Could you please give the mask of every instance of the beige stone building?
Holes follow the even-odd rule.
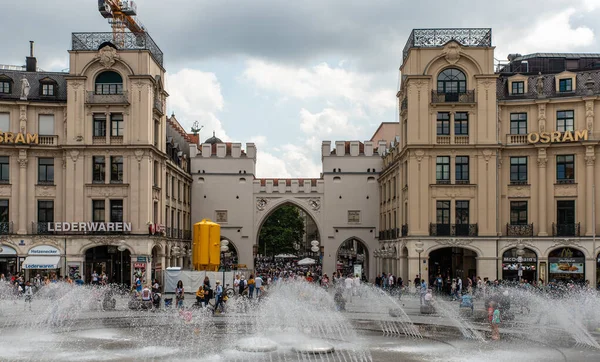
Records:
[[[378,272],[390,272],[412,280],[419,272],[426,280],[438,275],[463,278],[476,276],[515,280],[521,277],[527,279],[595,281],[599,248],[595,242],[593,212],[593,184],[600,176],[596,159],[600,120],[595,108],[598,104],[600,54],[552,54],[512,55],[509,62],[495,68],[490,29],[421,29],[412,31],[403,53],[401,89],[398,93],[400,120],[398,125],[401,142],[386,154],[379,179],[381,196],[379,249],[375,251]]]
[[[191,140],[174,118],[165,118],[165,103],[163,54],[147,33],[142,40],[127,32],[124,44],[113,45],[112,33],[73,33],[69,57],[70,69],[68,73],[50,73],[37,71],[32,47],[26,69],[0,70],[0,129],[4,134],[0,143],[1,181],[0,220],[2,227],[0,273],[26,271],[26,276],[53,271],[60,275],[80,276],[88,282],[93,271],[106,273],[111,281],[129,283],[135,271],[149,280],[153,272],[169,266],[184,266],[188,261],[190,242],[190,182],[188,157]]]

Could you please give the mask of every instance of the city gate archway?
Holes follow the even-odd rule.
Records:
[[[369,275],[369,254],[367,245],[361,240],[357,238],[350,238],[340,244],[337,251],[336,258],[336,270],[344,276],[351,274],[358,274],[362,278],[364,274],[368,281]]]

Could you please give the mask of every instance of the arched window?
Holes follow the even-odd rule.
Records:
[[[95,86],[95,93],[100,95],[117,94],[123,94],[123,81],[121,75],[113,71],[106,71],[101,73],[96,77]]]
[[[466,92],[466,77],[464,73],[460,70],[455,68],[448,68],[443,71],[438,75],[437,82],[437,89],[438,93],[446,93],[457,94]]]

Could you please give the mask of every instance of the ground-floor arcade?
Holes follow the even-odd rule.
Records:
[[[525,239],[507,238],[472,238],[466,239],[456,238],[444,239],[424,237],[422,238],[405,238],[393,241],[380,242],[378,249],[374,251],[374,261],[377,274],[390,273],[405,280],[412,280],[419,275],[428,282],[441,273],[443,277],[477,277],[510,281],[516,281],[524,279],[528,281],[542,281],[546,283],[550,281],[565,282],[570,281],[583,284],[587,281],[596,286],[600,280],[600,243],[595,243],[593,238],[582,237],[578,238],[529,238]]]
[[[169,267],[190,268],[191,242],[146,235],[99,235],[95,236],[77,235],[16,235],[1,237],[0,242],[0,274],[10,275],[21,274],[28,280],[39,274],[42,277],[69,277],[75,280],[80,279],[87,283],[91,282],[93,273],[106,274],[109,283],[130,285],[137,275],[145,281],[149,281],[153,278],[160,278],[160,272]]]

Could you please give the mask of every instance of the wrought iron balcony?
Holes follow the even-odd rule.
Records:
[[[32,234],[52,234],[55,232],[53,231],[49,231],[48,228],[48,222],[32,222]]]
[[[402,225],[401,229],[402,237],[404,237],[408,236],[408,224],[403,224],[405,225]]]
[[[452,40],[456,41],[465,47],[491,47],[492,43],[492,29],[488,28],[455,28],[451,29],[414,29],[411,33],[403,50],[403,61],[405,61],[411,48],[443,47],[447,43]]]
[[[579,237],[580,235],[580,223],[576,223],[562,224],[553,223],[552,226],[552,232],[553,236],[570,236]]]
[[[521,224],[517,225],[513,224],[507,224],[506,229],[506,235],[509,236],[516,236],[533,237],[533,223],[529,224]]]
[[[468,90],[464,92],[440,92],[432,89],[432,103],[475,103],[475,94],[474,90]]]
[[[148,33],[137,34],[126,32],[119,35],[120,37],[124,37],[122,41],[115,41],[114,36],[112,32],[95,32],[93,33],[72,33],[72,50],[79,51],[97,51],[102,44],[106,43],[110,43],[117,47],[118,50],[148,50],[156,62],[163,66],[163,53],[153,40]]]
[[[430,223],[429,232],[430,236],[467,236],[471,237],[478,236],[478,224],[438,224]]]
[[[0,235],[8,235],[13,234],[13,222],[11,221],[7,222],[0,222]]]
[[[171,230],[173,230],[169,227],[166,227],[166,237],[169,237],[170,239],[171,235]]]
[[[183,238],[187,240],[191,240],[192,234],[191,230],[186,230],[185,229]]]
[[[127,91],[124,91],[120,94],[97,94],[93,91],[87,91],[86,96],[86,104],[129,104]]]

